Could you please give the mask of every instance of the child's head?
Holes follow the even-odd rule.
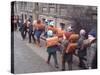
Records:
[[[81,29],[80,31],[80,35],[81,35],[85,36],[86,32],[84,29]]]
[[[47,33],[47,34],[48,37],[52,37],[53,35],[53,31],[52,30],[48,30]]]
[[[68,32],[71,32],[72,31],[72,27],[70,25],[67,29]]]
[[[41,20],[37,20],[37,24],[41,24]]]

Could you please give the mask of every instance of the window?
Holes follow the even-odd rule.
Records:
[[[50,13],[55,13],[55,8],[54,7],[50,7]]]
[[[60,11],[61,15],[64,16],[68,13],[67,12],[65,8],[61,8]]]
[[[47,12],[47,8],[45,7],[42,8],[43,13],[46,13]]]

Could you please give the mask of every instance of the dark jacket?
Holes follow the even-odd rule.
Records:
[[[20,30],[21,32],[25,30],[25,23],[24,25],[21,21],[20,26],[19,32]]]
[[[78,41],[78,53],[79,57],[87,56],[86,55],[86,48],[82,48],[83,42],[85,39],[85,37],[84,36],[80,36],[80,39]]]
[[[29,33],[33,32],[33,25],[31,23],[29,26]]]

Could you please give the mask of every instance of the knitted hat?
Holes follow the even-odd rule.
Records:
[[[97,34],[96,35],[96,31],[92,30],[93,31],[90,31],[88,35],[90,35],[96,38]]]
[[[67,29],[67,31],[72,31],[72,27],[70,25]]]
[[[87,32],[83,29],[80,30],[80,35],[85,35],[86,33]]]
[[[90,31],[88,35],[88,39],[91,41],[95,39],[96,39],[96,31],[92,30],[93,31]]]
[[[49,26],[54,26],[54,22],[53,21],[49,23]]]

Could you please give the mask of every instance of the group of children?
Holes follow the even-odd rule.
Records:
[[[96,61],[97,57],[95,56],[97,56],[96,35],[96,31],[92,31],[89,33],[88,34],[88,38],[86,38],[86,31],[83,29],[81,29],[79,33],[76,33],[74,32],[72,27],[70,25],[66,30],[61,28],[62,27],[57,27],[54,25],[53,24],[47,25],[43,21],[39,20],[35,20],[32,22],[28,19],[22,24],[20,24],[20,28],[21,34],[23,39],[25,39],[26,34],[28,31],[29,37],[29,43],[31,43],[31,37],[33,37],[34,42],[37,46],[41,47],[40,43],[40,39],[42,38],[42,34],[45,34],[43,35],[45,38],[44,37],[46,44],[46,45],[48,56],[47,60],[47,64],[51,64],[50,63],[51,56],[53,56],[55,65],[56,68],[60,68],[59,67],[57,59],[57,51],[60,51],[62,58],[62,71],[66,70],[65,69],[65,64],[67,61],[68,65],[68,69],[71,70],[72,70],[73,56],[76,52],[76,54],[79,58],[79,67],[86,69],[95,68],[97,67],[97,59]]]

